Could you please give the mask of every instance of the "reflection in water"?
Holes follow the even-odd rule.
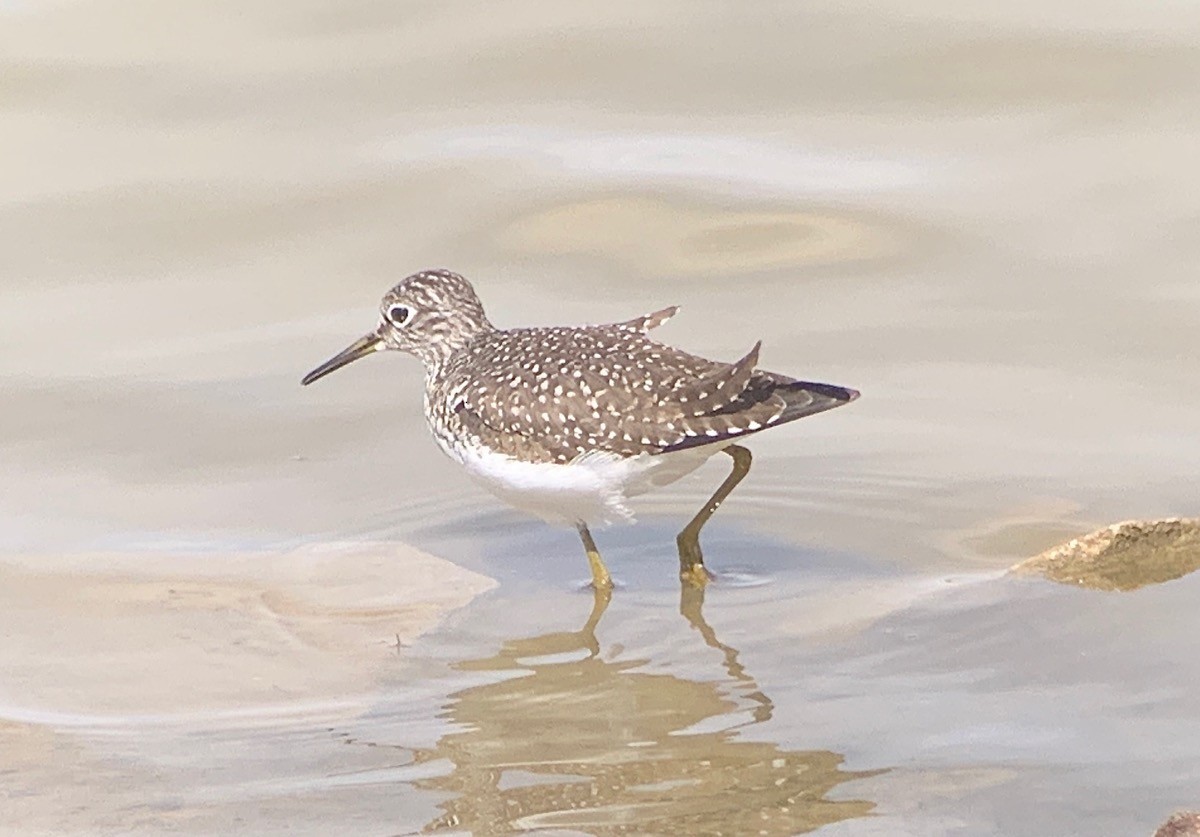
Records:
[[[685,590],[680,610],[710,646],[722,652],[731,683],[698,682],[641,671],[647,660],[605,661],[594,631],[608,604],[610,594],[598,593],[591,615],[581,630],[510,641],[492,658],[458,664],[460,669],[519,673],[523,676],[457,692],[446,716],[463,729],[444,736],[434,748],[417,752],[416,761],[448,760],[454,767],[449,774],[419,781],[419,787],[453,794],[443,805],[446,814],[425,826],[425,831],[455,829],[485,835],[541,828],[571,829],[593,834],[639,833],[712,834],[793,834],[869,813],[873,803],[859,800],[834,801],[824,798],[839,783],[873,774],[841,771],[841,755],[826,751],[783,751],[773,744],[740,739],[735,729],[769,720],[774,707],[738,661],[738,651],[720,642],[702,616],[703,590]],[[747,713],[752,720],[735,723]]]

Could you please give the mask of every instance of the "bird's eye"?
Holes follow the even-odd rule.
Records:
[[[402,305],[393,305],[387,311],[387,317],[392,323],[398,326],[403,325],[410,318],[411,314],[409,307]]]

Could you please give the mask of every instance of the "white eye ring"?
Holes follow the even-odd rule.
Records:
[[[408,321],[411,315],[411,310],[408,306],[396,304],[388,308],[386,316],[395,326],[402,326]]]

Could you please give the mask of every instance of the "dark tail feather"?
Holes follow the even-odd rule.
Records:
[[[773,424],[779,424],[808,416],[841,406],[857,399],[861,393],[855,390],[828,384],[814,382],[787,380],[777,386],[775,393],[783,398],[786,406],[783,412]]]
[[[659,452],[663,453],[710,445],[720,442],[732,442],[777,425],[842,406],[859,397],[859,391],[834,385],[796,380],[783,375],[759,371],[754,374],[749,385],[740,396],[719,410],[706,415],[679,419],[688,422],[693,431],[680,441],[663,447]],[[781,412],[778,407],[781,400],[784,406]]]

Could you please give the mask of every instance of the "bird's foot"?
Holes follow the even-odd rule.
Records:
[[[596,591],[611,591],[614,586],[613,580],[607,568],[600,557],[598,552],[588,551],[588,558],[592,574],[592,580],[589,585]]]
[[[624,588],[625,584],[618,579],[614,579],[610,576],[606,583],[598,583],[596,579],[591,579],[584,581],[580,581],[575,584],[575,589],[581,592],[590,592],[596,594],[602,594],[611,595],[612,591],[616,589]]]
[[[715,581],[717,577],[704,566],[702,562],[687,564],[681,564],[680,571],[680,579],[683,584],[689,586],[702,589],[711,582]]]
[[[716,578],[704,565],[697,532],[686,529],[677,536],[677,543],[680,565],[680,579],[683,584],[702,588]]]

